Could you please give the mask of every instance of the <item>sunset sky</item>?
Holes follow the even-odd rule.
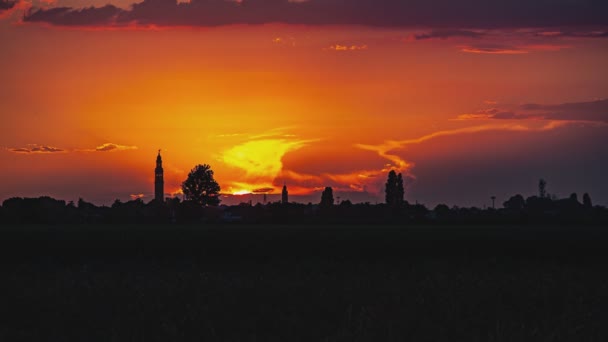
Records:
[[[140,196],[146,201],[152,200],[156,152],[162,148],[167,196],[177,193],[189,170],[197,164],[210,164],[225,196],[223,202],[258,201],[261,195],[229,195],[267,192],[277,194],[286,182],[293,200],[319,202],[322,187],[332,186],[342,200],[382,202],[387,172],[393,168],[406,176],[405,198],[410,202],[483,207],[494,194],[499,205],[515,193],[535,195],[539,178],[547,179],[547,192],[561,197],[588,192],[595,204],[608,205],[608,2],[604,0],[358,0],[238,0],[48,0],[14,1],[0,0],[0,198],[48,195],[65,200],[84,199],[101,205]]]

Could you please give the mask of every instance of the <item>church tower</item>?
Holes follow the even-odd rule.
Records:
[[[164,199],[164,180],[162,164],[162,159],[160,154],[160,150],[159,149],[158,154],[156,161],[155,176],[155,200],[160,203],[163,203]]]
[[[284,184],[282,191],[282,204],[286,204],[289,203],[288,200],[288,193],[286,185]]]

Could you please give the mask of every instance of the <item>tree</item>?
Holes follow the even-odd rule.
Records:
[[[186,180],[182,184],[182,191],[188,200],[201,206],[217,206],[220,202],[219,194],[220,190],[220,185],[213,179],[214,172],[208,164],[198,164],[190,172]]]
[[[404,202],[404,189],[403,178],[401,173],[397,174],[394,170],[390,170],[387,181],[385,185],[385,196],[386,204],[394,207],[401,206]]]
[[[588,193],[585,193],[583,196],[583,203],[584,207],[591,208],[592,206],[592,202],[590,197]]]
[[[397,183],[397,176],[395,171],[391,170],[388,175],[388,177],[387,181],[385,185],[385,200],[387,205],[391,206],[395,204],[396,193]]]
[[[399,207],[403,204],[404,200],[404,189],[403,178],[401,173],[400,172],[397,176],[396,190],[395,194],[396,198],[396,203]]]
[[[545,198],[547,194],[546,193],[546,184],[547,184],[545,180],[541,178],[539,181],[538,187],[539,189],[539,197],[541,198]]]
[[[320,205],[322,207],[329,207],[333,206],[334,202],[333,193],[333,189],[330,187],[326,187],[322,193],[322,195]]]
[[[523,210],[523,209],[525,205],[525,201],[522,195],[518,194],[514,196],[513,196],[508,200],[503,203],[503,205],[506,209],[520,211],[518,210]]]
[[[433,210],[435,214],[438,219],[448,219],[451,213],[450,209],[447,205],[443,204],[438,204]]]

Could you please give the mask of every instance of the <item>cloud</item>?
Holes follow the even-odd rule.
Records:
[[[363,44],[361,45],[347,45],[335,44],[337,45],[333,45],[328,48],[330,50],[342,52],[347,51],[352,51],[367,50],[368,46]]]
[[[280,176],[283,169],[283,165],[282,160],[283,156],[289,152],[297,150],[307,145],[312,140],[301,140],[290,138],[277,138],[279,137],[266,138],[262,137],[243,142],[232,147],[222,152],[218,158],[224,163],[229,166],[241,170],[243,173],[239,182],[234,182],[228,187],[227,192],[234,193],[249,193],[254,191],[254,189],[269,188],[274,188],[273,181]],[[273,132],[272,135],[278,134]]]
[[[29,144],[25,147],[15,148],[9,148],[8,150],[15,153],[34,154],[43,154],[58,153],[67,152],[63,149],[51,146],[34,144]]]
[[[340,173],[330,173],[310,174],[297,172],[293,170],[284,170],[281,177],[288,182],[290,189],[293,183],[297,185],[299,194],[305,194],[317,191],[325,186],[333,186],[335,191],[354,192],[365,192],[371,194],[380,195],[383,191],[387,173],[392,170],[403,174],[406,179],[406,184],[412,183],[416,178],[412,171],[415,165],[412,161],[406,160],[398,151],[412,145],[421,144],[434,139],[445,137],[495,131],[526,132],[540,132],[552,130],[570,124],[570,122],[560,122],[550,121],[541,126],[531,127],[516,123],[492,124],[481,125],[450,130],[437,131],[417,138],[398,140],[388,140],[378,144],[354,144],[355,148],[375,153],[387,162],[374,168],[359,170],[352,170]]]
[[[33,144],[29,144],[25,147],[11,148],[6,149],[11,152],[18,153],[61,153],[71,152],[61,148],[45,145]],[[83,149],[78,149],[70,150],[73,152],[107,152],[116,151],[133,150],[137,149],[137,146],[130,146],[122,145],[111,143],[105,143],[95,148]]]
[[[493,54],[514,55],[527,54],[531,52],[546,51],[558,51],[572,47],[570,45],[556,44],[548,44],[533,44],[511,45],[489,44],[469,45],[461,46],[460,51],[468,53],[485,54]]]
[[[122,145],[111,143],[105,143],[95,148],[95,151],[100,152],[118,151],[129,150],[134,150],[138,148],[137,146],[130,146]]]
[[[17,1],[16,0],[10,1],[12,0],[0,0],[0,12],[11,9],[16,5]]]
[[[130,194],[130,196],[131,200],[135,200],[140,199],[145,197],[145,195],[143,194]]]
[[[291,47],[295,47],[296,45],[296,41],[294,37],[276,37],[272,39],[272,41],[274,44],[291,46]]]
[[[24,16],[24,21],[29,22],[41,22],[55,25],[66,26],[103,26],[116,21],[118,16],[125,11],[112,5],[107,5],[102,7],[92,7],[77,9],[66,7],[57,7],[46,9],[32,9],[27,10]]]
[[[467,30],[455,29],[450,30],[434,30],[429,32],[423,33],[412,34],[408,39],[417,41],[422,40],[441,39],[445,40],[446,39],[458,37],[459,38],[480,38],[484,36],[486,32],[480,31]]]
[[[537,122],[509,122],[489,121],[483,124],[456,129],[436,131],[416,138],[397,140],[387,140],[377,144],[353,144],[352,149],[361,151],[361,158],[368,160],[372,153],[378,157],[371,165],[353,166],[341,159],[342,167],[334,171],[318,170],[297,162],[298,158],[286,158],[286,164],[283,163],[284,156],[289,152],[294,152],[306,146],[314,150],[313,140],[305,141],[293,139],[265,138],[243,142],[225,151],[220,158],[225,164],[243,170],[242,175],[226,187],[226,194],[248,194],[279,193],[282,185],[286,183],[291,195],[311,195],[330,185],[336,192],[365,193],[371,196],[380,196],[383,192],[387,174],[391,169],[403,174],[407,184],[411,184],[416,178],[413,172],[415,164],[403,156],[403,150],[413,145],[422,144],[430,140],[454,136],[496,131],[517,132],[542,132],[549,131],[573,124],[573,121],[546,120]],[[514,116],[518,114],[496,107],[491,107],[472,114],[479,116],[470,119]],[[342,158],[352,158],[356,153],[343,153]],[[524,106],[536,106],[532,104]]]
[[[468,53],[483,54],[504,54],[509,55],[526,54],[530,52],[519,47],[502,45],[470,45],[468,46],[462,46],[460,51]]]
[[[458,116],[456,120],[502,119],[515,120],[524,120],[528,119],[539,120],[564,121],[585,122],[596,122],[608,124],[608,99],[594,101],[557,104],[552,105],[531,103],[518,106],[512,111],[493,108],[481,110],[474,113],[462,114]]]
[[[502,111],[497,108],[489,108],[485,109],[479,110],[474,113],[460,114],[455,120],[459,121],[470,120],[488,119],[497,118],[501,118],[506,119],[512,117],[515,113],[508,111]]]
[[[266,193],[270,193],[274,191],[275,190],[274,187],[265,187],[263,188],[254,189],[253,188],[252,193],[262,193],[262,194]]]
[[[548,31],[544,30],[542,31],[536,31],[532,34],[539,37],[556,37],[577,38],[608,38],[608,31],[604,30],[568,31]]]
[[[472,134],[495,131],[524,132],[540,132],[552,130],[570,124],[570,122],[558,122],[550,121],[544,125],[537,127],[531,127],[520,124],[509,123],[507,124],[488,124],[449,130],[444,130],[431,133],[417,138],[400,140],[388,140],[378,144],[356,144],[355,147],[365,150],[374,152],[386,159],[390,162],[386,166],[380,170],[366,174],[360,172],[358,176],[369,176],[380,175],[384,177],[386,173],[391,170],[402,172],[410,179],[415,179],[415,176],[410,172],[415,164],[397,155],[395,151],[403,149],[409,146],[423,143],[438,138],[459,135]]]
[[[561,0],[551,1],[550,5],[543,1],[516,0],[506,1],[466,0],[461,1],[445,0],[412,1],[392,0],[364,0],[348,2],[341,0],[318,0],[300,1],[278,0],[240,0],[236,1],[214,0],[191,0],[187,2],[172,0],[143,0],[127,9],[122,9],[109,5],[103,7],[73,8],[67,7],[44,9],[35,9],[24,14],[24,22],[42,22],[56,25],[75,26],[125,26],[131,24],[150,26],[200,26],[204,27],[240,24],[252,25],[274,23],[306,25],[360,25],[378,27],[412,27],[458,28],[577,27],[606,26],[605,14],[608,10],[608,2],[595,0],[583,1]]]

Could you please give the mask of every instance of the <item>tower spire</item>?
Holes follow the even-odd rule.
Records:
[[[282,201],[281,199],[282,204],[286,204],[289,203],[288,200],[288,192],[285,181],[284,184],[282,191]]]
[[[164,173],[162,165],[162,158],[160,154],[161,150],[159,148],[156,161],[155,176],[155,201],[159,203],[163,203],[164,197]]]

